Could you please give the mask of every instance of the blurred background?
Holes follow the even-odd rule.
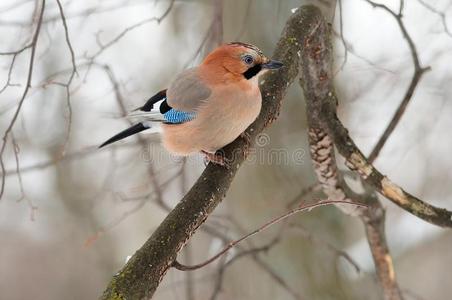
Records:
[[[339,101],[339,115],[359,147],[368,154],[382,133],[404,95],[414,71],[409,49],[394,18],[382,9],[375,9],[364,0],[331,1],[259,0],[158,0],[61,0],[69,35],[68,44],[57,1],[47,0],[34,60],[31,85],[13,127],[8,136],[2,156],[5,168],[4,192],[0,200],[0,299],[97,299],[111,278],[146,240],[204,169],[203,157],[176,158],[166,154],[156,133],[143,134],[144,141],[133,138],[100,150],[96,146],[129,124],[123,116],[168,84],[175,74],[200,62],[207,53],[220,43],[238,40],[254,44],[270,56],[289,16],[302,4],[315,3],[323,8],[333,28],[336,57],[335,78]],[[152,299],[382,299],[362,223],[331,206],[291,217],[287,227],[276,226],[254,237],[221,259],[200,270],[186,273],[171,269]],[[416,46],[421,65],[432,67],[421,80],[406,112],[375,163],[376,167],[408,191],[434,205],[452,209],[452,139],[450,133],[452,126],[452,68],[452,2],[448,0],[412,0],[404,2],[403,21]],[[319,191],[302,192],[316,183],[307,145],[305,105],[300,86],[295,81],[284,100],[280,117],[262,136],[248,162],[240,169],[226,198],[180,254],[180,261],[189,264],[199,263],[218,252],[226,241],[238,238],[301,202],[324,197]],[[387,212],[386,231],[398,281],[406,299],[449,299],[451,294],[452,232],[431,225],[403,211],[382,197]],[[30,43],[39,17],[41,1],[3,0],[0,5],[0,126],[2,137],[10,124],[25,88],[29,69],[31,48],[12,54]],[[398,13],[400,1],[380,1]],[[344,250],[359,267],[359,271],[339,252]],[[233,258],[244,249],[258,249],[250,254]],[[279,159],[268,159],[276,149]]]

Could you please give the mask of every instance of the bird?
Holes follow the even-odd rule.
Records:
[[[143,105],[130,114],[142,120],[112,137],[99,146],[100,148],[150,128],[155,121],[161,123],[162,131],[162,144],[170,153],[180,156],[186,156],[196,153],[203,153],[208,161],[224,166],[226,165],[225,158],[216,152],[244,133],[247,128],[259,115],[262,103],[262,98],[259,87],[258,77],[268,70],[275,70],[284,66],[281,62],[266,57],[260,49],[251,44],[240,42],[231,42],[219,46],[207,55],[199,66],[184,70],[174,78],[166,89],[160,91],[148,99]],[[159,103],[158,110],[153,109]]]

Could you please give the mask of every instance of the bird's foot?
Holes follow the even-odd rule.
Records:
[[[228,169],[230,168],[230,163],[228,159],[220,152],[213,153],[207,152],[202,150],[201,152],[205,155],[205,159],[204,162],[206,166],[210,162],[224,167]]]
[[[245,131],[241,133],[240,136],[242,138],[245,140],[248,146],[251,145],[251,137],[249,133]]]

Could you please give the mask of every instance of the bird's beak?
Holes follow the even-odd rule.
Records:
[[[270,60],[266,63],[262,64],[262,68],[267,69],[278,69],[282,67],[283,65],[284,64],[280,62],[275,60]]]

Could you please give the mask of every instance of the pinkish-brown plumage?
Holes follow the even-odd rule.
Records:
[[[259,49],[252,45],[241,43],[231,43],[220,46],[209,54],[204,60],[200,66],[183,71],[172,81],[168,89],[160,92],[149,100],[140,110],[144,112],[143,116],[147,116],[148,121],[163,120],[163,145],[169,151],[178,155],[188,155],[199,152],[210,154],[230,143],[242,133],[257,117],[261,108],[261,96],[258,84],[258,75],[262,74],[266,69],[277,69],[283,65],[278,62],[269,60]],[[147,128],[147,123],[142,123],[121,133],[104,143],[106,144]],[[160,109],[161,115],[157,118],[155,112],[149,112],[156,102],[166,98]]]

